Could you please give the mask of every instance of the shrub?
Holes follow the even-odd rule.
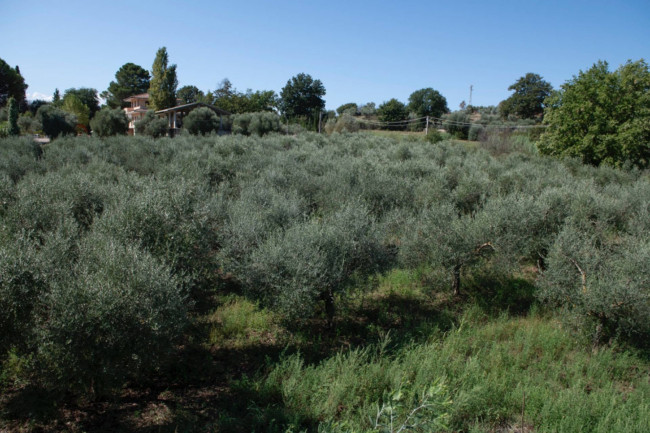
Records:
[[[184,128],[190,133],[194,135],[204,135],[219,130],[219,118],[213,110],[207,107],[200,107],[191,111],[183,120]]]
[[[40,130],[41,126],[39,122],[35,119],[30,111],[28,111],[22,115],[18,119],[18,124],[20,131],[24,134],[33,134]]]
[[[124,245],[109,237],[97,234],[92,234],[79,244],[79,260],[68,283],[53,286],[42,302],[49,307],[37,322],[37,370],[42,381],[54,389],[80,391],[92,396],[102,395],[122,385],[126,379],[136,379],[160,366],[166,356],[171,353],[185,325],[187,306],[177,279],[170,275],[170,269],[135,247]]]
[[[484,127],[480,125],[472,125],[469,130],[468,135],[468,140],[473,141],[478,141],[480,138],[484,133]]]
[[[43,105],[38,110],[36,116],[40,123],[45,134],[53,139],[61,135],[74,134],[76,125],[76,118],[73,116],[51,105]]]
[[[279,116],[273,113],[267,112],[258,112],[256,113],[246,113],[235,115],[233,116],[232,127],[232,132],[236,134],[261,136],[273,132],[281,132],[282,130],[281,120]]]
[[[106,107],[98,111],[90,123],[90,125],[94,133],[101,137],[105,137],[115,135],[125,135],[128,129],[128,119],[124,111],[118,108],[114,109]]]
[[[339,118],[334,121],[328,120],[325,127],[325,131],[329,134],[336,132],[342,133],[343,132],[358,132],[360,128],[360,125],[353,116],[347,113],[343,113]]]
[[[154,138],[158,138],[164,136],[168,133],[169,127],[167,119],[156,116],[152,110],[150,110],[145,114],[144,118],[139,121],[135,122],[135,133],[139,135],[146,135]]]
[[[595,229],[584,230],[572,225],[567,225],[559,235],[549,254],[547,270],[540,281],[540,299],[554,306],[562,308],[577,316],[597,342],[614,337],[622,337],[646,344],[650,335],[650,241],[647,236],[623,236],[618,239],[613,238],[602,226],[597,224]]]
[[[444,115],[443,128],[449,133],[457,139],[466,140],[468,136],[470,125],[470,119],[468,115],[464,112],[460,111],[456,111],[449,114]]]
[[[278,232],[252,253],[246,281],[248,290],[260,297],[290,318],[310,317],[314,314],[315,304],[323,300],[328,320],[332,322],[335,312],[335,296],[342,294],[353,275],[360,276],[369,276],[386,268],[390,262],[390,252],[381,244],[377,228],[363,206],[351,203],[330,217],[321,222],[311,221],[294,225],[284,232]]]
[[[51,172],[44,175],[31,175],[19,183],[15,191],[16,201],[7,209],[5,222],[7,226],[16,233],[24,231],[31,237],[35,239],[42,239],[44,235],[57,230],[67,218],[76,223],[77,229],[81,231],[86,230],[92,225],[95,217],[103,212],[106,194],[89,175],[82,173],[77,173],[67,176],[57,172]]]
[[[185,180],[162,180],[138,183],[136,192],[125,192],[127,196],[98,221],[98,230],[119,240],[126,245],[134,243],[164,263],[180,278],[187,278],[190,285],[201,284],[205,277],[213,272],[211,251],[214,247],[214,236],[211,230],[212,216],[203,211],[199,206],[206,198],[201,188],[194,184]]]
[[[356,103],[347,103],[338,107],[336,111],[337,112],[339,116],[341,116],[345,113],[349,114],[353,116],[356,115],[359,111],[359,109]]]
[[[443,135],[436,129],[432,128],[430,128],[426,136],[427,141],[433,144],[443,141],[445,139]]]
[[[39,299],[47,293],[48,279],[39,265],[37,255],[27,239],[3,239],[0,233],[0,308],[2,312],[0,316],[0,362],[4,357],[10,348],[19,344],[23,350],[29,340],[28,336],[34,331],[33,313]]]

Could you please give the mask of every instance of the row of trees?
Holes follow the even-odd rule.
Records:
[[[149,378],[182,343],[193,303],[228,283],[288,320],[312,319],[322,313],[335,325],[337,304],[373,283],[365,278],[394,267],[424,271],[431,292],[480,293],[487,303],[514,308],[532,300],[530,291],[517,289],[521,269],[536,269],[539,298],[573,319],[599,340],[620,337],[645,345],[649,342],[650,238],[648,208],[650,185],[644,173],[583,165],[576,160],[556,161],[530,154],[495,158],[484,151],[442,142],[434,147],[423,141],[396,143],[391,139],[369,135],[337,134],[327,137],[306,134],[258,139],[234,135],[216,138],[179,137],[155,142],[141,137],[62,139],[42,148],[27,139],[4,139],[0,148],[0,311],[0,362],[13,353],[23,367],[24,379],[59,389],[91,394],[120,388],[126,380]]]

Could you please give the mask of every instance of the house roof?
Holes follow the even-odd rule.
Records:
[[[127,98],[126,97],[123,101],[127,102],[131,102],[134,99],[149,99],[149,94],[147,93],[141,93],[143,94],[132,95]]]
[[[179,111],[190,111],[193,109],[200,107],[205,107],[209,108],[219,115],[229,115],[230,113],[215,106],[199,102],[194,102],[196,103],[192,103],[180,105],[161,110],[154,112],[157,114],[162,114],[170,112]]]

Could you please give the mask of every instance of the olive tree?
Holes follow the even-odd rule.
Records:
[[[342,294],[353,276],[368,276],[387,268],[390,261],[390,251],[382,244],[377,227],[364,207],[352,202],[337,212],[321,221],[312,220],[293,225],[285,231],[279,231],[256,249],[251,256],[246,285],[248,289],[291,318],[309,317],[313,315],[317,302],[323,301],[329,324],[334,320],[336,296]]]
[[[125,135],[128,129],[128,119],[124,111],[120,108],[112,109],[108,107],[105,107],[96,114],[94,118],[90,121],[90,125],[94,133],[101,137],[105,137],[115,135]]]
[[[213,110],[207,107],[200,107],[191,111],[183,120],[184,128],[193,135],[205,135],[218,130],[220,125],[219,118]]]

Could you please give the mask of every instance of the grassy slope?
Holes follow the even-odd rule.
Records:
[[[547,431],[641,432],[650,431],[650,389],[647,359],[613,347],[595,349],[577,340],[554,317],[534,311],[522,316],[490,316],[474,304],[457,314],[451,329],[443,331],[432,321],[431,326],[399,330],[399,317],[413,310],[393,311],[401,338],[364,348],[341,352],[318,363],[309,364],[300,354],[287,357],[254,382],[253,389],[261,397],[255,407],[264,407],[258,422],[268,423],[270,418],[282,419],[298,428],[325,422],[345,422],[346,428],[339,431],[366,431],[377,410],[377,404],[387,400],[387,391],[399,389],[406,393],[417,393],[442,380],[452,402],[444,411],[448,414],[448,426],[455,431],[521,431],[521,412],[524,405],[524,430]],[[385,303],[384,307],[390,309],[391,299],[414,300],[421,305],[429,303],[432,312],[449,318],[449,299],[428,300],[417,285],[395,286],[395,279],[403,280],[402,273],[396,272],[373,294],[375,302]],[[410,341],[425,340],[406,344],[408,331],[413,332]]]
[[[480,308],[482,293],[474,291],[463,301],[431,292],[423,274],[395,270],[363,295],[349,301],[340,312],[335,330],[323,331],[324,322],[317,319],[298,328],[282,323],[279,317],[234,294],[213,301],[213,307],[197,317],[194,341],[189,343],[175,364],[154,383],[134,384],[113,402],[68,402],[61,407],[47,408],[47,396],[30,394],[28,389],[5,394],[0,428],[9,431],[135,431],[143,432],[248,431],[368,431],[377,412],[377,405],[387,401],[391,391],[401,390],[410,399],[435,384],[441,386],[443,405],[423,415],[441,418],[452,431],[525,431],[650,432],[650,364],[646,357],[615,347],[594,348],[574,336],[553,316],[533,310],[522,314],[491,314]],[[20,407],[33,407],[39,398],[44,412],[25,414]],[[523,428],[520,414],[525,401]]]
[[[556,316],[528,308],[514,309],[515,305],[529,305],[526,289],[512,297],[513,284],[503,289],[468,283],[468,298],[452,299],[445,293],[433,292],[426,274],[395,270],[364,293],[341,306],[334,329],[325,329],[323,319],[316,319],[299,327],[284,323],[276,315],[235,294],[205,300],[205,306],[194,319],[194,331],[174,362],[153,381],[129,384],[115,400],[95,402],[68,400],[54,407],[50,398],[16,383],[0,389],[0,431],[108,431],[167,432],[214,431],[317,431],[348,423],[338,431],[363,430],[369,426],[368,417],[375,415],[376,405],[388,400],[388,391],[399,389],[415,395],[433,383],[444,384],[444,392],[451,402],[437,411],[449,415],[444,419],[452,431],[531,431],[650,432],[650,363],[647,356],[621,347],[595,347],[573,335]],[[21,369],[19,363],[4,370]],[[525,403],[522,426],[521,410]]]

